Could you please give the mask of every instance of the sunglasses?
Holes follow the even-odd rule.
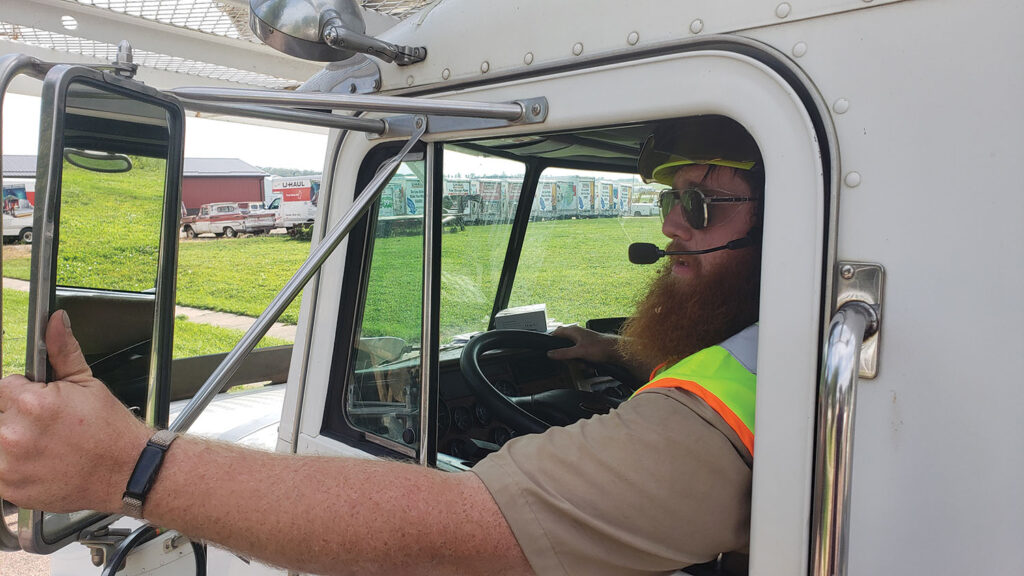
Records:
[[[661,191],[658,198],[661,219],[663,223],[670,215],[673,209],[678,205],[684,219],[693,229],[701,230],[708,227],[710,215],[709,205],[723,203],[757,202],[758,198],[752,197],[722,196],[709,196],[699,188],[688,188],[683,190],[670,189]]]

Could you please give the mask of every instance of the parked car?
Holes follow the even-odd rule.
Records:
[[[240,233],[263,234],[274,228],[274,214],[248,209],[251,204],[247,204],[247,208],[244,212],[237,203],[213,203],[201,206],[199,214],[195,216],[183,216],[182,221],[182,229],[187,237],[192,238],[205,233],[211,233],[217,236],[235,237]]]
[[[633,216],[639,217],[646,216],[653,216],[658,214],[658,206],[656,203],[646,202],[633,202],[630,209]]]

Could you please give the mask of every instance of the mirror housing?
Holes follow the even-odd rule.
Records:
[[[45,345],[45,330],[51,313],[61,307],[83,322],[75,329],[92,371],[124,402],[144,409],[146,423],[163,428],[168,423],[184,134],[184,110],[176,99],[137,82],[81,66],[57,65],[50,70],[43,81],[34,227],[37,235],[32,247],[25,374],[33,381],[52,381]],[[23,549],[35,553],[50,553],[75,540],[81,533],[110,523],[115,518],[89,511],[61,514],[22,509],[19,515],[19,540]],[[87,268],[119,257],[126,263],[142,263],[140,278],[135,284],[115,278],[75,280],[75,264],[84,260]],[[81,218],[83,203],[95,203],[110,226],[125,225],[116,235],[103,234],[104,228],[92,229],[73,219],[61,223],[62,195],[72,199],[63,209]],[[148,164],[154,166],[146,185],[102,174],[89,176],[98,165],[104,173],[132,175],[124,170],[143,171]],[[142,242],[145,250],[117,252],[129,242]],[[58,249],[71,253],[72,263],[58,257]],[[72,159],[90,162],[83,172]],[[126,208],[111,213],[109,206]],[[67,237],[61,245],[62,226]]]
[[[426,58],[426,48],[401,46],[385,42],[365,34],[366,28],[361,9],[355,0],[250,0],[250,28],[264,43],[288,55],[308,60],[328,62],[345,60],[359,53],[370,55],[400,65],[414,64]]]

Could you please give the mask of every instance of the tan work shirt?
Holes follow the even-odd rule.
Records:
[[[609,413],[562,428],[552,428],[543,434],[514,439],[472,468],[493,496],[529,562],[537,575],[637,575],[670,573],[685,566],[714,559],[719,553],[747,551],[749,537],[751,456],[722,418],[696,396],[678,389],[655,389],[640,394]]]

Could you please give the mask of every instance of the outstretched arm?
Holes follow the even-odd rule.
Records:
[[[280,455],[184,436],[172,444],[143,509],[144,519],[283,567],[320,574],[434,573],[533,574],[528,563],[486,487],[472,473],[450,474],[408,464],[348,458]],[[24,507],[53,511],[94,510],[113,513],[121,511],[121,495],[135,462],[153,431],[134,417],[90,372],[64,313],[56,312],[47,327],[47,345],[57,381],[44,385],[15,375],[0,381],[0,495]]]

